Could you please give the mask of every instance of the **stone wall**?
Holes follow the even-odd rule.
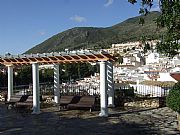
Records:
[[[163,98],[152,98],[150,99],[146,99],[138,101],[128,102],[124,103],[124,106],[127,107],[136,107],[139,108],[137,107],[144,108],[156,108],[160,107],[165,106],[165,98],[161,99]]]
[[[0,102],[5,101],[7,101],[7,92],[0,92]]]
[[[55,102],[53,100],[53,96],[51,95],[42,95],[42,101],[44,101],[46,103],[50,103]]]

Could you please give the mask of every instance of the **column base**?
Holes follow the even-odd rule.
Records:
[[[108,114],[106,113],[99,113],[99,116],[102,117],[108,117]]]
[[[115,108],[115,105],[111,104],[110,105],[109,103],[108,108]]]
[[[53,102],[57,104],[59,104],[60,103],[59,98],[60,100],[60,96],[56,96],[55,95],[54,100]]]
[[[30,114],[36,114],[36,115],[41,113],[41,111],[36,112],[34,111]]]

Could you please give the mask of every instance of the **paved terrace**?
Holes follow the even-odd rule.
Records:
[[[0,103],[0,134],[5,135],[37,135],[41,134],[46,135],[84,135],[82,134],[91,135],[116,135],[114,134],[121,135],[134,135],[157,134],[163,134],[167,135],[172,134],[180,134],[180,132],[176,130],[177,124],[176,117],[176,113],[166,107],[162,108],[142,111],[138,111],[131,112],[125,111],[121,111],[118,109],[110,110],[113,114],[107,118],[99,117],[98,114],[100,112],[96,111],[91,113],[87,111],[80,110],[62,111],[58,111],[57,107],[51,107],[43,109],[41,114],[37,115],[33,115],[29,113],[21,112],[17,112],[14,110],[7,110],[4,104]]]

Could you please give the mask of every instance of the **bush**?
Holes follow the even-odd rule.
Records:
[[[135,96],[134,89],[133,87],[132,87],[128,89],[124,89],[123,91],[125,96],[128,97],[134,97]]]
[[[116,106],[121,107],[125,106],[124,105],[124,98],[123,97],[124,93],[119,89],[115,89],[115,106],[118,107]]]
[[[168,107],[177,112],[180,114],[180,81],[178,82],[177,82],[169,92],[169,94],[166,99],[167,105]]]

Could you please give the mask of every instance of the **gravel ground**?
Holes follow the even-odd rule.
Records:
[[[98,117],[98,111],[93,112],[91,113],[87,111],[79,110],[72,110],[68,111],[66,110],[58,111],[57,107],[51,107],[43,109],[41,114],[37,115],[33,115],[27,112],[17,112],[15,109],[7,110],[4,104],[0,103],[0,134],[5,135],[41,135],[39,134],[48,135],[84,135],[82,134],[91,135],[149,135],[153,134],[166,135],[180,134],[180,132],[176,130],[177,126],[176,113],[166,107],[162,108],[154,109],[141,110],[137,109],[138,110],[123,111],[119,109],[112,109],[109,111],[111,115],[107,118]]]

